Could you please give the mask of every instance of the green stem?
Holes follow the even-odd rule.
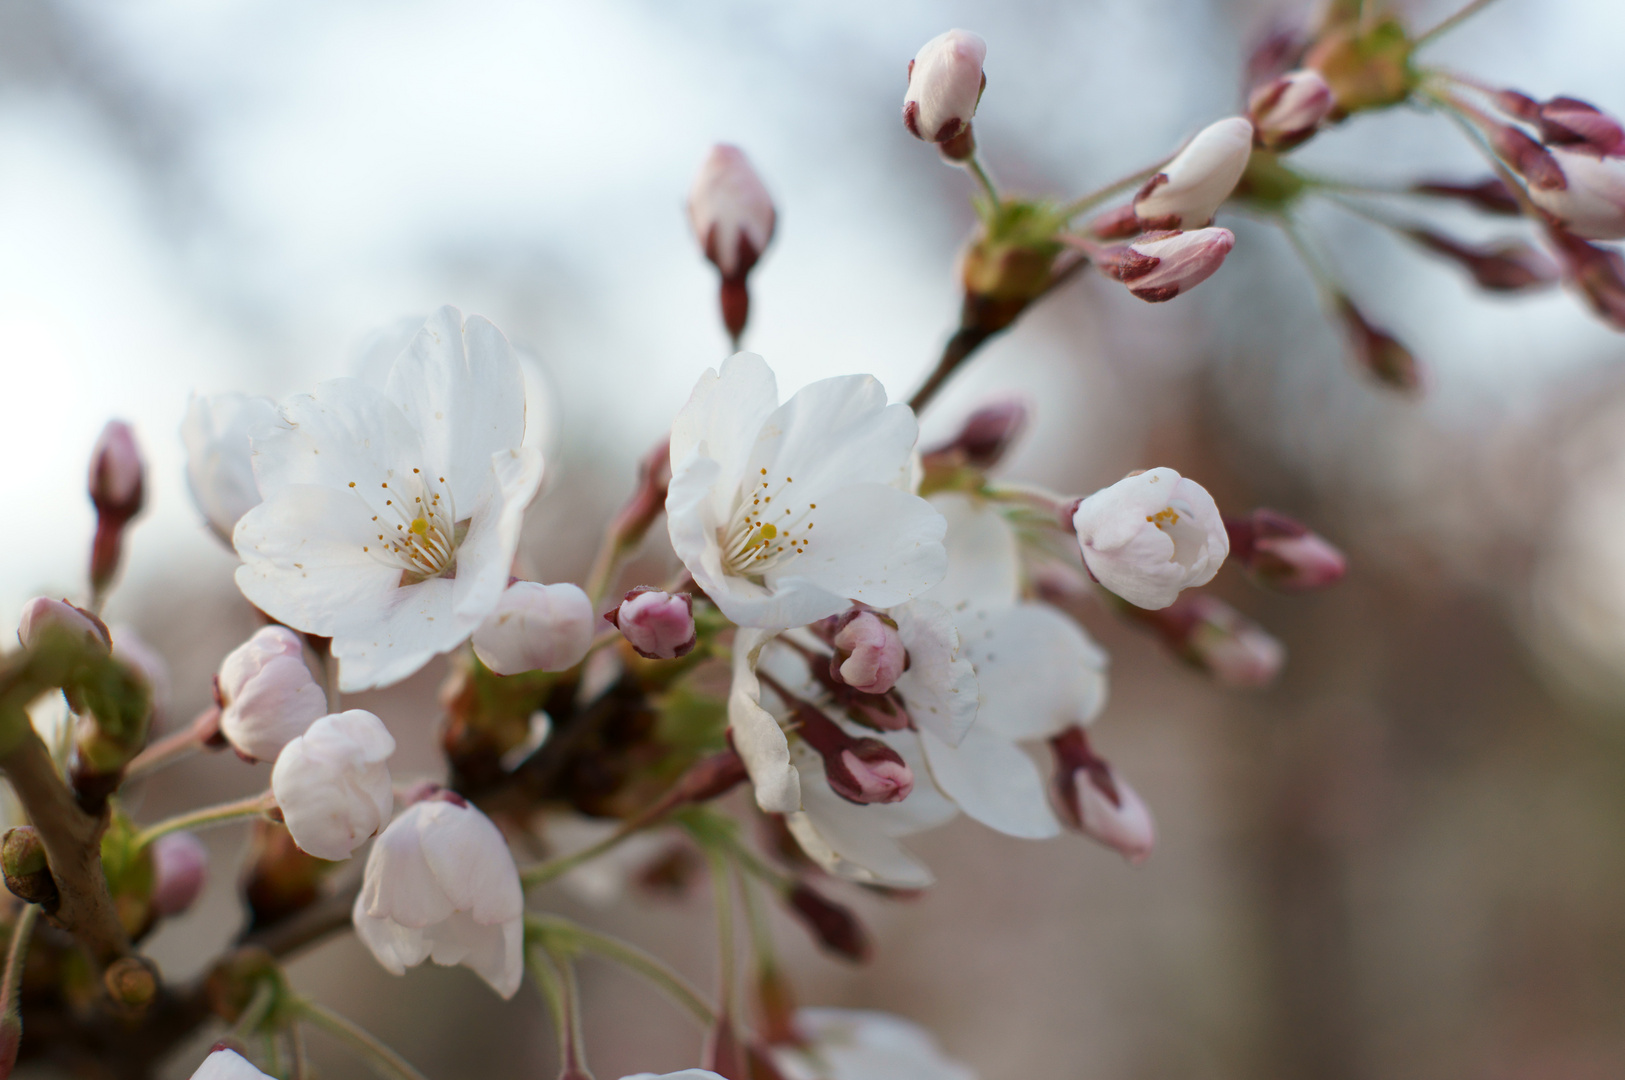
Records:
[[[719,957],[719,1006],[723,1016],[734,1016],[736,964],[734,919],[731,877],[726,859],[716,849],[709,849],[705,852],[711,871],[717,922]]]
[[[765,971],[777,968],[776,950],[766,909],[757,890],[747,878],[744,866],[736,864],[739,891],[743,899],[753,950],[758,967]]]
[[[14,1024],[20,1029],[21,1024],[20,1007],[20,990],[23,973],[26,963],[26,955],[32,932],[40,913],[40,907],[35,904],[25,904],[22,909],[14,926],[7,949],[3,980],[0,984],[0,1025],[9,1026]]]
[[[1000,204],[1001,200],[997,190],[991,178],[980,161],[978,156],[973,153],[971,157],[965,161],[965,166],[977,181],[988,201],[990,211],[996,211]]]
[[[232,1029],[233,1036],[244,1043],[263,1023],[270,1014],[275,1005],[280,991],[276,979],[264,978],[257,984],[248,1004],[239,1016]]]
[[[323,1005],[308,999],[295,999],[293,1004],[299,1016],[344,1042],[370,1065],[375,1073],[386,1080],[427,1080],[424,1076],[397,1053],[374,1036],[346,1018]]]
[[[288,1034],[292,1051],[292,1080],[309,1080],[311,1073],[303,1030],[298,1020],[288,1024]]]
[[[1334,308],[1345,292],[1332,273],[1327,269],[1294,219],[1287,215],[1279,215],[1276,220],[1316,285],[1322,301],[1328,308]]]
[[[574,869],[610,851],[643,827],[641,823],[633,827],[623,826],[601,841],[574,853],[554,858],[528,868],[521,873],[521,883],[526,888],[534,887],[553,881]]]
[[[1522,182],[1501,159],[1490,143],[1485,128],[1494,122],[1480,110],[1448,93],[1424,86],[1422,93],[1442,108],[1449,119],[1459,127],[1469,139],[1485,156],[1499,177],[1512,193],[1525,214],[1537,222],[1543,220],[1543,215],[1530,199]]]
[[[260,815],[275,807],[274,796],[268,791],[255,796],[194,811],[165,820],[148,827],[136,835],[135,844],[137,850],[145,847],[160,837],[178,831],[200,829]]]
[[[545,940],[558,940],[611,961],[642,977],[696,1017],[703,1026],[714,1022],[716,1011],[687,980],[667,967],[658,959],[638,948],[611,936],[596,932],[556,916],[531,915],[526,918],[527,930]]]
[[[1415,38],[1412,47],[1413,52],[1450,30],[1487,7],[1495,0],[1472,0],[1463,7],[1426,32]]]
[[[1080,214],[1092,209],[1113,196],[1129,188],[1138,186],[1158,173],[1172,160],[1171,156],[1153,165],[1121,178],[1076,199],[1062,207],[1058,212],[1058,216],[1064,221],[1068,221]]]

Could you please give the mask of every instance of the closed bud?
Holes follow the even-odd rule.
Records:
[[[1148,302],[1163,302],[1189,291],[1216,272],[1234,246],[1234,236],[1228,229],[1208,227],[1181,232],[1154,232],[1145,234],[1129,244],[1107,249],[1096,257],[1097,264],[1106,273],[1125,284],[1133,296]]]
[[[44,597],[35,597],[24,605],[18,627],[18,640],[25,649],[37,648],[46,636],[53,632],[65,632],[83,640],[99,651],[111,651],[111,635],[104,623],[94,615],[69,603]]]
[[[1142,227],[1155,230],[1198,229],[1209,224],[1220,205],[1230,196],[1246,169],[1253,147],[1253,127],[1245,117],[1232,117],[1217,122],[1202,130],[1158,173],[1149,180],[1134,199],[1134,211]]]
[[[304,661],[300,636],[281,626],[267,626],[225,657],[217,674],[216,697],[221,708],[220,731],[240,755],[253,760],[274,761],[284,746],[326,713],[326,698]]]
[[[151,902],[154,912],[161,917],[172,917],[188,911],[200,895],[206,882],[208,862],[207,849],[194,834],[185,831],[166,834],[154,841],[151,848],[154,880]]]
[[[854,738],[816,707],[800,702],[794,709],[793,717],[800,735],[823,759],[826,777],[832,790],[842,798],[861,805],[902,801],[913,791],[914,781],[911,769],[898,753],[885,743],[870,737]]]
[[[331,862],[345,859],[388,823],[393,805],[392,783],[386,760],[395,750],[395,741],[378,717],[364,710],[351,710],[322,717],[279,752],[270,784],[290,835],[303,851]]]
[[[1369,374],[1387,386],[1406,391],[1419,390],[1422,384],[1422,371],[1413,354],[1391,334],[1371,323],[1347,296],[1338,299],[1337,313],[1345,328],[1356,362]]]
[[[1223,685],[1245,688],[1268,686],[1277,677],[1285,661],[1285,650],[1281,643],[1252,620],[1219,599],[1200,593],[1187,593],[1167,608],[1155,611],[1129,611],[1136,620],[1154,631],[1173,652]]]
[[[1012,399],[986,405],[974,411],[965,421],[953,439],[922,454],[926,470],[954,468],[965,466],[985,471],[997,465],[1028,425],[1030,411],[1026,403]]]
[[[1548,232],[1557,249],[1568,284],[1579,291],[1595,314],[1616,329],[1625,330],[1625,259],[1616,251],[1596,246],[1560,230],[1554,229]]]
[[[1274,151],[1284,151],[1300,144],[1309,138],[1333,109],[1335,103],[1329,86],[1319,72],[1312,69],[1300,69],[1285,74],[1258,88],[1250,95],[1248,109],[1254,132],[1255,145]]]
[[[54,912],[60,900],[58,889],[50,870],[43,841],[33,826],[24,825],[11,828],[0,843],[0,864],[7,889],[25,902],[37,904],[47,912]]]
[[[536,670],[553,672],[566,670],[581,662],[591,644],[594,622],[591,602],[582,588],[570,583],[547,585],[523,580],[507,587],[496,607],[472,635],[473,650],[483,664],[496,674],[506,676]]]
[[[672,594],[646,586],[640,586],[628,592],[620,606],[603,617],[616,626],[633,649],[645,658],[661,660],[678,658],[687,654],[697,645],[697,633],[692,611],[692,597],[686,593]]]
[[[741,150],[731,145],[716,144],[697,176],[689,198],[688,209],[691,227],[707,258],[718,268],[722,280],[720,300],[725,326],[737,343],[748,319],[749,301],[746,277],[768,245],[774,233],[776,216],[770,195]]]
[[[964,135],[969,129],[986,82],[983,66],[986,54],[986,42],[979,36],[966,30],[952,29],[928,41],[908,65],[908,86],[903,105],[903,122],[908,131],[921,140],[945,145]]]
[[[1120,853],[1131,863],[1139,863],[1148,858],[1155,844],[1155,827],[1148,808],[1138,795],[1107,761],[1094,753],[1082,728],[1074,725],[1050,740],[1055,759],[1053,789],[1063,820],[1075,830]]]
[[[1487,246],[1469,245],[1429,229],[1414,227],[1405,230],[1405,234],[1421,246],[1462,266],[1482,289],[1494,292],[1516,292],[1542,288],[1555,283],[1560,278],[1560,269],[1552,259],[1525,241],[1513,241]]]
[[[1346,558],[1340,550],[1296,520],[1272,510],[1259,508],[1246,518],[1224,520],[1231,547],[1231,557],[1257,582],[1285,592],[1302,592],[1324,588],[1340,580],[1346,572]]]
[[[853,609],[840,619],[832,639],[835,652],[830,665],[832,675],[844,684],[864,693],[884,694],[890,691],[907,666],[907,653],[895,622],[879,613],[865,609]]]
[[[1514,171],[1527,181],[1531,199],[1540,204],[1535,192],[1561,192],[1567,185],[1564,171],[1554,153],[1541,145],[1518,128],[1508,125],[1495,125],[1489,133],[1489,139],[1496,154]]]
[[[152,1002],[157,993],[158,985],[157,972],[151,961],[143,957],[128,955],[113,961],[103,972],[104,986],[113,1002],[127,1012],[139,1012]]]
[[[97,524],[91,552],[90,578],[93,589],[99,593],[110,584],[117,571],[121,557],[123,532],[129,521],[140,511],[143,501],[144,465],[131,428],[125,422],[114,420],[106,425],[93,451],[89,474],[89,494],[97,512]]]
[[[1457,200],[1483,212],[1505,216],[1522,216],[1522,207],[1512,189],[1500,178],[1490,177],[1475,183],[1456,183],[1444,181],[1426,181],[1413,184],[1408,190],[1414,193]]]
[[[857,963],[865,963],[871,958],[873,950],[872,941],[862,923],[850,909],[828,899],[807,885],[798,882],[787,894],[786,899],[791,909],[824,948],[837,955]]]
[[[1567,231],[1585,239],[1596,240],[1625,239],[1625,158],[1600,157],[1580,149],[1554,147],[1546,154],[1558,170],[1561,183],[1542,183],[1529,174],[1529,199],[1561,223]]]
[[[1550,145],[1568,146],[1602,156],[1613,156],[1625,151],[1625,128],[1612,116],[1583,101],[1567,97],[1556,97],[1539,106],[1534,122],[1538,124],[1543,141]]]
[[[1064,517],[1075,533],[1085,565],[1094,578],[1110,591],[1140,608],[1159,609],[1172,604],[1184,588],[1207,584],[1219,570],[1230,547],[1217,506],[1206,489],[1168,468],[1157,468],[1130,476],[1077,502]]]

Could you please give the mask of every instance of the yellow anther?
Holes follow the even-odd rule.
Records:
[[[1149,515],[1146,520],[1154,524],[1160,529],[1165,531],[1179,521],[1179,514],[1171,507],[1167,507],[1153,515]]]

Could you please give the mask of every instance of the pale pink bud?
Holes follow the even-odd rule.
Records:
[[[741,278],[752,268],[771,240],[775,226],[775,211],[770,195],[742,151],[730,144],[715,145],[696,178],[689,198],[688,211],[692,228],[707,257],[727,279]]]
[[[163,917],[179,915],[189,909],[201,893],[206,880],[208,861],[208,850],[194,834],[187,832],[174,832],[160,837],[152,845],[154,883],[151,901],[157,914]]]
[[[18,627],[18,638],[24,648],[35,648],[50,627],[81,637],[105,650],[111,649],[111,635],[103,623],[93,615],[69,603],[44,597],[35,597],[24,605]]]
[[[1171,605],[1183,589],[1210,582],[1229,552],[1229,542],[1216,504],[1205,489],[1169,468],[1157,468],[1128,477],[1079,501],[1068,516],[1089,571],[1105,588],[1140,608],[1157,609]]]
[[[928,142],[945,143],[957,137],[970,125],[986,82],[983,68],[987,43],[979,36],[966,30],[952,29],[928,41],[908,65],[908,85],[903,107],[903,125],[916,137]]]
[[[907,653],[895,622],[873,611],[855,610],[842,620],[833,637],[834,656],[831,665],[832,672],[845,684],[864,693],[884,694],[890,691],[907,666]]]
[[[1198,617],[1186,641],[1186,656],[1224,685],[1247,688],[1265,687],[1274,682],[1285,662],[1286,654],[1284,646],[1258,624],[1218,599],[1198,594],[1190,599]]]
[[[222,663],[216,679],[216,699],[221,708],[220,730],[238,753],[252,760],[274,761],[283,748],[327,712],[325,694],[304,662],[300,637],[285,627],[268,625],[228,655]]]
[[[1543,141],[1550,145],[1563,145],[1586,150],[1599,155],[1613,156],[1625,149],[1625,129],[1616,118],[1583,101],[1567,97],[1558,97],[1541,104],[1535,120],[1539,127]]]
[[[1259,582],[1287,592],[1301,592],[1323,588],[1340,580],[1346,572],[1346,559],[1342,552],[1323,538],[1292,518],[1269,509],[1259,508],[1246,518],[1224,520],[1231,546],[1231,557]]]
[[[143,498],[143,461],[131,427],[123,421],[111,420],[104,428],[93,451],[89,477],[89,493],[99,513],[127,520],[140,510]]]
[[[971,413],[953,439],[924,453],[923,462],[926,468],[966,465],[980,469],[990,469],[998,463],[1028,425],[1030,410],[1025,402],[1012,399],[988,404]]]
[[[1547,151],[1561,172],[1562,186],[1542,185],[1531,181],[1528,191],[1531,201],[1561,222],[1567,230],[1580,237],[1593,240],[1625,239],[1625,158],[1599,157],[1581,150],[1555,147]]]
[[[473,650],[483,664],[498,675],[512,675],[535,670],[551,672],[566,670],[581,662],[590,647],[595,621],[591,602],[583,590],[570,582],[548,585],[523,580],[508,586],[497,606],[472,635]]]
[[[1218,208],[1229,196],[1245,171],[1253,149],[1253,125],[1244,117],[1231,117],[1213,124],[1199,132],[1184,149],[1144,186],[1134,199],[1134,209],[1143,229],[1193,229],[1208,225]]]
[[[1332,110],[1336,101],[1322,74],[1312,69],[1300,69],[1283,75],[1255,90],[1249,98],[1249,112],[1257,145],[1275,151],[1288,149],[1308,139]]]
[[[692,612],[692,598],[688,593],[670,594],[644,585],[630,591],[617,609],[606,614],[604,618],[615,625],[635,651],[648,659],[672,659],[688,654],[697,644],[697,634]]]
[[[1108,250],[1096,259],[1102,270],[1126,285],[1133,296],[1149,302],[1164,302],[1190,290],[1216,272],[1234,246],[1234,236],[1228,229],[1209,227],[1183,232],[1149,232],[1132,243]]]
[[[388,823],[393,806],[392,780],[386,762],[397,744],[377,715],[363,710],[351,710],[319,718],[306,732],[289,742],[277,757],[270,785],[291,836],[299,848],[316,857],[332,861],[341,861]]]
[[[261,1072],[246,1059],[231,1049],[218,1046],[205,1060],[198,1070],[192,1074],[191,1080],[271,1080],[268,1074]]]
[[[860,804],[890,803],[903,800],[911,793],[914,783],[911,769],[896,751],[878,739],[869,737],[854,738],[815,706],[801,703],[792,710],[798,733],[823,758],[826,778],[832,790],[843,799]]]
[[[1142,862],[1150,855],[1155,843],[1155,827],[1148,808],[1134,790],[1108,762],[1094,753],[1081,727],[1073,726],[1050,740],[1056,761],[1053,789],[1064,820],[1074,829],[1121,854],[1132,863]]]

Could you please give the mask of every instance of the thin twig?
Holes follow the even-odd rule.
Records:
[[[1172,160],[1173,154],[1154,164],[1125,176],[1080,197],[1067,204],[1059,210],[1058,215],[1064,220],[1069,221],[1076,216],[1093,208],[1113,196],[1127,189],[1142,184],[1162,170]]]
[[[261,815],[276,806],[273,794],[268,791],[251,797],[193,811],[170,818],[148,827],[137,834],[134,844],[137,849],[144,847],[161,837],[181,830],[198,830]]]
[[[321,1004],[307,999],[296,999],[294,1006],[301,1017],[347,1044],[369,1063],[375,1073],[387,1080],[426,1080],[425,1076],[392,1049],[368,1032],[340,1014]]]
[[[26,955],[32,932],[40,913],[40,907],[35,904],[25,904],[14,925],[7,949],[3,979],[0,983],[0,1025],[21,1027],[20,1006],[20,988],[26,961]]]
[[[1413,52],[1452,29],[1488,6],[1495,0],[1473,0],[1429,30],[1415,38],[1412,47]]]
[[[714,1022],[717,1012],[689,982],[652,955],[617,938],[591,930],[559,917],[534,915],[527,917],[527,926],[544,937],[558,936],[585,950],[617,964],[642,977],[696,1017],[703,1026]]]

